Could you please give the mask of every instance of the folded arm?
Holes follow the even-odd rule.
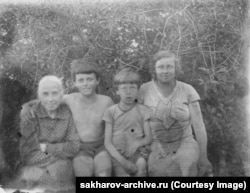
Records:
[[[35,121],[27,120],[25,121],[21,121],[21,137],[19,149],[20,149],[21,158],[22,162],[26,165],[34,165],[42,167],[42,166],[46,166],[50,164],[55,161],[54,157],[50,155],[48,155],[41,151],[38,136],[38,132],[39,132]]]
[[[68,130],[67,135],[64,140],[63,142],[51,144],[47,144],[46,149],[45,151],[52,154],[52,155],[57,156],[63,158],[71,158],[75,156],[78,153],[80,145],[80,139],[77,132],[76,127],[75,125],[72,117],[70,117],[68,125]]]

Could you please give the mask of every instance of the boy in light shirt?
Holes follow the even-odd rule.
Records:
[[[149,117],[149,113],[147,107],[143,105],[136,103],[136,99],[138,94],[140,78],[138,74],[133,70],[129,68],[125,68],[115,75],[114,80],[117,87],[117,93],[120,97],[120,102],[108,108],[105,112],[103,119],[105,122],[105,146],[107,150],[113,159],[113,167],[115,176],[147,176],[147,157],[148,153],[146,146],[150,144],[152,139],[151,131],[148,123]]]

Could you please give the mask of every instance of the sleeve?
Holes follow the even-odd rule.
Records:
[[[19,149],[20,151],[21,161],[26,165],[35,165],[41,167],[46,166],[54,162],[55,160],[54,156],[47,155],[43,152],[41,151],[38,137],[38,133],[37,122],[32,120],[24,120],[26,121],[21,121],[21,136]]]
[[[74,122],[72,116],[70,116],[67,129],[67,133],[65,139],[65,141],[61,143],[47,144],[47,146],[46,151],[51,154],[58,157],[63,158],[72,158],[78,153],[80,146],[80,139],[76,129],[75,123]]]
[[[113,108],[109,108],[105,110],[103,117],[103,119],[105,122],[113,124],[114,119],[112,115],[113,114],[112,111]]]
[[[143,118],[143,120],[144,122],[149,120],[150,118],[150,111],[148,107],[143,105],[141,105],[140,111]]]
[[[145,88],[145,84],[141,85],[141,86],[139,90],[137,100],[138,98],[138,103],[143,104],[144,102]]]
[[[200,100],[200,97],[196,90],[190,85],[189,84],[188,91],[188,102],[191,103],[195,102]]]

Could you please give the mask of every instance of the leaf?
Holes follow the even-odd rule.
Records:
[[[205,83],[203,79],[198,79],[199,84],[205,84]]]
[[[201,68],[197,68],[204,73],[209,74],[210,72],[210,70],[206,68],[202,67],[199,67]]]
[[[213,84],[219,84],[221,83],[215,80],[210,80],[210,83]]]
[[[222,68],[220,68],[220,69],[215,72],[217,73],[227,73],[229,71],[224,67]]]

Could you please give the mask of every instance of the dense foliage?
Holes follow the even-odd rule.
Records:
[[[248,149],[246,111],[243,98],[248,94],[248,84],[246,70],[247,30],[247,0],[150,0],[146,1],[140,0],[128,0],[124,1],[98,3],[94,1],[84,1],[80,3],[66,4],[17,4],[7,4],[0,7],[0,60],[2,95],[3,105],[10,105],[4,109],[2,124],[2,141],[6,144],[17,144],[16,125],[12,121],[22,103],[35,97],[37,83],[40,77],[46,74],[55,74],[64,78],[66,92],[70,92],[74,89],[70,71],[70,65],[73,60],[87,57],[97,62],[102,73],[102,79],[98,92],[110,96],[117,101],[112,81],[112,76],[120,67],[131,66],[141,73],[144,82],[150,80],[149,65],[152,61],[152,54],[161,49],[169,49],[176,53],[181,61],[184,73],[179,79],[191,84],[196,88],[202,99],[201,104],[204,119],[208,134],[208,152],[214,168],[214,175],[223,176],[240,176],[245,175]],[[9,155],[13,157],[13,152],[9,151]],[[15,166],[13,161],[7,161]]]

